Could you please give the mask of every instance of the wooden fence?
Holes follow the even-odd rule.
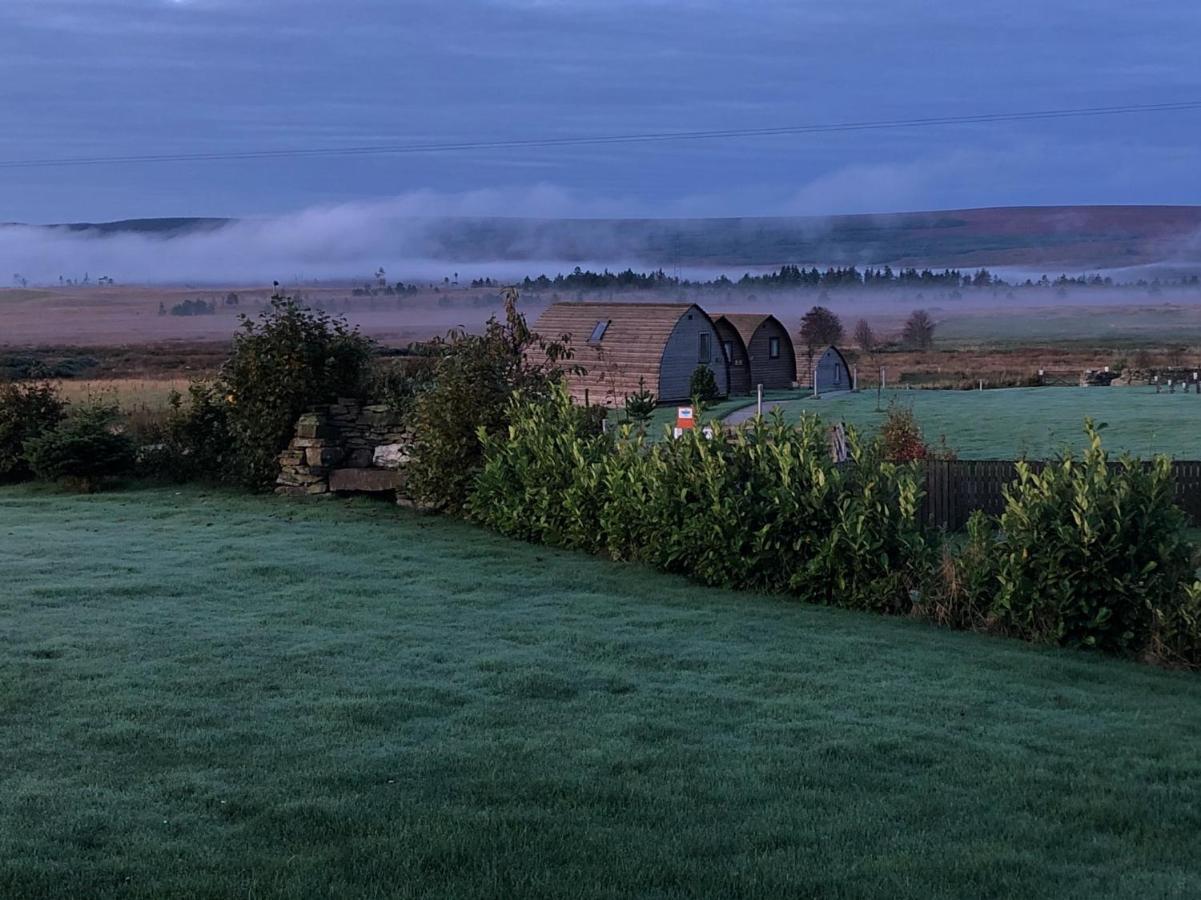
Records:
[[[1016,479],[1016,462],[1008,460],[928,460],[925,464],[925,496],[923,500],[923,514],[931,524],[951,530],[963,529],[972,512],[978,509],[996,516],[1004,509],[1003,488]],[[1172,463],[1175,486],[1175,501],[1194,525],[1201,526],[1201,461],[1176,461]],[[1031,461],[1031,467],[1038,470],[1044,463]]]

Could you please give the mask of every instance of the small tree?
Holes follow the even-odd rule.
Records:
[[[818,348],[834,345],[841,341],[844,333],[842,324],[838,316],[826,307],[814,306],[803,316],[799,332],[802,342],[806,348],[808,361],[808,369],[812,371],[814,354]]]
[[[277,456],[289,440],[297,417],[307,408],[343,396],[359,396],[370,370],[374,344],[340,319],[300,306],[294,299],[278,296],[272,298],[270,307],[255,320],[243,316],[242,329],[235,338],[233,352],[217,379],[229,406],[229,430],[235,446],[238,479],[251,486],[264,486],[273,481],[277,473]]]
[[[876,335],[868,322],[864,319],[859,319],[855,326],[853,338],[856,344],[862,351],[873,356],[878,348],[878,343]]]
[[[644,424],[649,421],[657,405],[657,400],[654,394],[646,388],[644,378],[640,377],[638,385],[640,390],[627,396],[624,403],[626,415],[629,420],[637,423]]]
[[[431,349],[437,356],[430,387],[419,392],[413,401],[413,430],[416,438],[407,487],[414,499],[428,507],[461,512],[483,457],[482,438],[507,428],[511,397],[520,390],[529,400],[544,396],[551,385],[559,381],[572,351],[565,340],[549,341],[532,332],[517,307],[518,292],[511,288],[504,290],[505,320],[490,318],[482,336],[454,330],[445,339],[434,342]]]
[[[902,340],[907,346],[917,349],[928,349],[932,346],[935,329],[935,322],[925,310],[915,310],[906,321],[902,334]]]

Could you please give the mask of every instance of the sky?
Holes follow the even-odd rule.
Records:
[[[1201,100],[1201,5],[1192,0],[970,0],[740,0],[130,0],[0,0],[0,162],[85,156],[228,152],[747,128]],[[803,215],[1011,205],[1115,203],[1201,204],[1201,110],[1116,117],[669,143],[466,151],[438,154],[0,168],[0,222],[50,223],[156,216],[267,216],[360,203],[387,203],[417,215],[652,216]]]

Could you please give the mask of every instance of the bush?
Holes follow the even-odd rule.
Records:
[[[437,356],[431,385],[414,396],[412,424],[415,440],[406,488],[414,500],[430,508],[459,513],[465,507],[474,479],[483,462],[482,436],[501,434],[508,423],[511,399],[519,393],[531,400],[544,396],[562,373],[560,363],[570,357],[570,350],[564,342],[546,341],[530,331],[516,304],[516,291],[505,292],[505,321],[490,318],[483,335],[454,332],[433,346]]]
[[[916,472],[881,460],[876,445],[861,440],[853,429],[848,432],[849,463],[841,466],[831,461],[827,429],[819,420],[805,416],[795,429],[776,415],[729,434],[718,432],[709,440],[696,430],[674,441],[654,445],[638,468],[646,483],[636,504],[621,503],[626,521],[614,521],[615,532],[633,539],[620,552],[667,570],[690,574],[706,584],[795,593],[813,602],[892,612],[907,611],[933,546],[918,520],[919,480]]]
[[[1028,639],[1121,652],[1139,652],[1149,649],[1155,624],[1179,606],[1182,589],[1193,577],[1193,552],[1185,532],[1185,517],[1174,505],[1170,462],[1163,456],[1147,467],[1127,457],[1112,467],[1091,421],[1085,423],[1090,445],[1079,460],[1069,453],[1037,474],[1027,463],[1018,463],[1018,480],[1008,489],[996,547],[997,571],[992,614],[1000,628]]]
[[[605,457],[611,443],[600,427],[602,408],[575,405],[563,386],[555,385],[544,399],[519,395],[512,400],[507,431],[498,435],[480,434],[485,461],[474,482],[474,490],[469,503],[471,517],[505,535],[553,545],[592,550],[600,548],[599,514],[602,494],[597,464]]]
[[[875,446],[850,433],[851,464],[839,465],[831,461],[826,427],[808,416],[794,429],[778,415],[728,435],[718,431],[709,440],[697,429],[676,440],[652,444],[625,425],[615,441],[591,435],[581,414],[561,395],[520,408],[506,437],[486,441],[487,461],[477,481],[473,506],[478,518],[510,534],[606,552],[615,558],[641,560],[665,571],[684,573],[708,585],[796,593],[814,602],[891,612],[908,612],[937,546],[918,521],[919,480],[914,470],[882,461]]]
[[[227,416],[228,435],[232,443],[232,477],[250,487],[263,487],[273,482],[278,472],[277,456],[290,440],[297,417],[309,407],[331,402],[338,397],[360,397],[370,372],[373,344],[342,320],[299,305],[291,299],[276,296],[257,322],[244,316],[241,332],[235,337],[232,355],[223,367],[213,390],[223,392],[228,405]],[[213,413],[208,395],[200,413],[206,417]]]
[[[944,545],[940,569],[926,586],[915,613],[945,626],[960,629],[986,629],[992,621],[991,607],[996,593],[997,568],[995,522],[982,511],[976,509],[967,522],[967,541],[958,553]]]
[[[707,366],[702,365],[696,367],[690,378],[690,395],[693,399],[694,404],[702,408],[719,397],[719,391],[714,372]]]
[[[171,315],[188,317],[195,316],[213,315],[216,311],[215,303],[211,304],[203,300],[185,300],[178,304],[173,305],[169,311]]]
[[[406,356],[392,356],[376,360],[366,390],[367,396],[376,402],[383,403],[407,418],[412,411],[418,395],[432,384],[434,372],[435,357],[415,354]]]
[[[1151,659],[1162,664],[1177,667],[1201,669],[1201,581],[1195,580],[1189,584],[1183,586],[1171,604],[1155,610],[1155,619],[1148,654]]]
[[[146,476],[180,482],[199,480],[221,481],[235,464],[233,458],[235,451],[229,424],[229,404],[221,387],[213,382],[198,381],[190,385],[187,404],[177,391],[169,396],[167,415],[163,423],[152,431],[139,451],[139,467]]]
[[[115,404],[91,403],[73,408],[59,423],[26,443],[26,455],[31,469],[40,479],[72,481],[85,490],[92,490],[105,480],[126,475],[132,470],[136,456],[133,442],[119,428],[120,414]]]
[[[32,474],[26,458],[27,444],[56,426],[63,418],[65,405],[52,385],[43,382],[0,384],[0,481],[19,480],[28,477]]]
[[[922,430],[913,413],[912,408],[900,405],[894,400],[889,405],[884,423],[881,424],[879,431],[884,457],[893,462],[904,463],[928,459],[955,459],[955,454],[946,444],[945,436],[941,437],[937,446],[931,447],[925,441]]]

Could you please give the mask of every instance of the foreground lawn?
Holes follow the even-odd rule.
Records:
[[[1,489],[0,503],[0,897],[785,897],[1193,897],[1201,895],[1201,679],[1115,661],[756,596],[709,590],[640,569],[510,542],[460,523],[420,517],[382,504],[305,503],[169,489],[75,498],[29,489]]]
[[[911,408],[929,442],[944,434],[950,447],[963,459],[1012,459],[1022,455],[1037,459],[1054,458],[1066,445],[1079,450],[1087,444],[1081,426],[1086,415],[1109,425],[1103,432],[1106,448],[1115,454],[1125,451],[1146,459],[1161,453],[1180,459],[1201,459],[1197,438],[1201,425],[1201,397],[1194,393],[1156,394],[1153,387],[1048,387],[999,389],[980,391],[918,390],[887,390],[878,410],[875,390],[827,395],[819,399],[801,398],[782,404],[781,411],[791,419],[805,411],[817,414],[830,421],[843,421],[874,432],[885,419],[889,400]]]

